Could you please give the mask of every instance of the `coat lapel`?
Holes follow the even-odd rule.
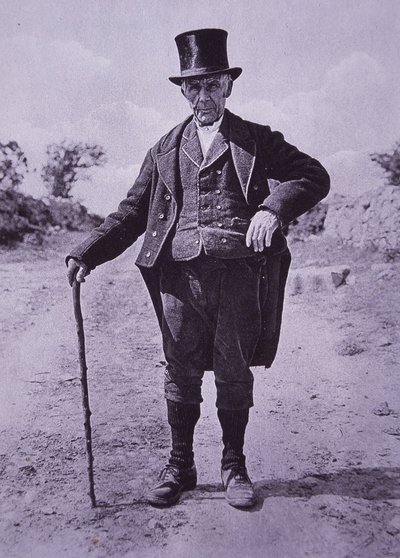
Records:
[[[179,166],[177,163],[177,147],[175,147],[170,150],[166,152],[159,153],[157,156],[157,165],[159,174],[161,179],[175,200],[177,199],[176,185],[180,183],[179,170]]]
[[[254,167],[256,155],[256,143],[250,135],[247,127],[242,119],[236,116],[226,109],[224,118],[219,131],[204,161],[195,125],[192,118],[187,120],[177,128],[172,138],[168,143],[168,148],[156,155],[158,171],[162,180],[176,200],[176,185],[180,183],[179,160],[178,156],[179,136],[183,131],[181,143],[183,152],[199,169],[203,162],[203,167],[213,163],[226,150],[229,143],[236,172],[244,194],[247,200],[248,190]]]
[[[248,190],[254,167],[256,156],[256,143],[250,135],[246,126],[242,120],[228,111],[226,111],[229,122],[229,135],[231,152],[236,172],[247,201]]]
[[[192,162],[199,169],[203,161],[203,156],[202,151],[195,124],[193,119],[188,125],[184,131],[182,138],[182,146],[181,148],[183,152]]]
[[[180,183],[180,179],[178,153],[180,143],[183,141],[183,133],[193,117],[189,117],[175,128],[161,140],[160,151],[155,153],[155,156],[158,172],[161,179],[175,200],[177,199],[177,187]]]
[[[229,145],[224,132],[221,125],[220,129],[217,133],[211,145],[201,166],[203,169],[213,164],[229,147]]]

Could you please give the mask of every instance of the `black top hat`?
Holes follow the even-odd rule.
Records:
[[[226,46],[228,33],[224,30],[220,29],[201,29],[186,32],[178,35],[175,39],[179,53],[181,74],[180,76],[170,77],[169,80],[176,85],[181,85],[183,78],[192,77],[198,77],[210,74],[225,72],[229,72],[234,80],[242,73],[242,69],[238,67],[230,68],[228,63],[227,50]]]

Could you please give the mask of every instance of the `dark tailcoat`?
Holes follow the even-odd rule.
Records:
[[[94,230],[85,241],[70,253],[70,257],[81,260],[91,269],[118,256],[145,232],[143,245],[136,262],[140,269],[148,287],[159,321],[163,315],[159,286],[159,257],[177,223],[181,182],[178,150],[188,148],[187,139],[183,134],[190,118],[176,127],[160,140],[147,154],[137,179],[116,212],[109,215],[101,226]],[[265,126],[246,121],[226,110],[224,119],[228,120],[229,137],[224,139],[230,148],[234,165],[245,198],[253,215],[262,206],[276,213],[282,228],[318,203],[329,192],[329,176],[319,162],[286,142],[281,132],[272,132],[269,126]],[[261,298],[266,301],[263,307],[263,330],[252,362],[253,366],[263,365],[269,367],[275,358],[279,338],[285,285],[290,263],[290,255],[281,229],[274,233],[271,247],[265,250],[267,258],[266,279],[260,287],[268,291]],[[270,190],[271,179],[276,182],[274,188]]]

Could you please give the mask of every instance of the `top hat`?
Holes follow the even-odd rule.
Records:
[[[219,29],[202,29],[185,32],[175,37],[175,41],[179,52],[181,75],[170,77],[169,80],[176,85],[181,85],[183,79],[190,77],[200,77],[206,75],[227,72],[231,75],[234,81],[242,73],[242,69],[238,67],[229,67],[226,44],[228,34],[225,30]]]

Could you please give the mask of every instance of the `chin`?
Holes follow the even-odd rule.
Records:
[[[213,113],[208,114],[204,115],[196,115],[196,117],[198,121],[201,125],[210,125],[214,123],[218,118],[217,114],[213,112]]]

